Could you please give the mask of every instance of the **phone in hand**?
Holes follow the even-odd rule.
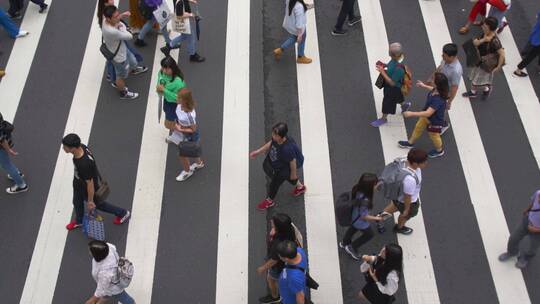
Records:
[[[381,66],[386,67],[386,64],[379,60],[376,62],[377,67],[378,66]]]

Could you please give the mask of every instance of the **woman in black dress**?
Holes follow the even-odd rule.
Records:
[[[402,271],[402,263],[403,257],[402,248],[396,244],[389,244],[384,246],[378,255],[362,255],[363,263],[360,268],[361,272],[365,274],[366,283],[359,295],[360,298],[368,301],[373,304],[385,304],[392,303],[395,299],[394,294],[397,292],[400,275]]]

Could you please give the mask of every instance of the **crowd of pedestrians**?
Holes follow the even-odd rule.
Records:
[[[414,231],[405,224],[419,213],[422,184],[422,170],[427,167],[428,159],[445,155],[442,136],[450,126],[447,116],[458,90],[464,72],[458,58],[459,47],[451,42],[442,47],[442,62],[425,81],[417,80],[416,87],[429,91],[421,111],[411,111],[412,104],[405,99],[412,89],[412,73],[405,60],[405,51],[402,43],[389,43],[389,61],[374,63],[379,76],[374,85],[383,90],[381,117],[371,122],[372,127],[383,127],[388,121],[388,115],[395,115],[399,103],[403,118],[418,118],[410,138],[398,142],[399,147],[409,149],[406,158],[399,158],[382,168],[380,174],[364,173],[350,191],[340,195],[336,203],[336,215],[345,217],[337,221],[347,228],[337,245],[354,260],[361,262],[360,269],[366,279],[358,297],[371,303],[390,303],[394,301],[403,271],[403,250],[398,244],[385,244],[377,255],[362,254],[365,244],[375,237],[372,222],[381,234],[386,232],[386,223],[396,211],[399,215],[393,226],[393,233],[409,235]],[[163,37],[166,43],[160,49],[164,56],[161,60],[155,90],[161,101],[160,107],[164,114],[164,127],[169,131],[164,144],[177,146],[180,163],[177,181],[183,182],[205,166],[202,156],[195,98],[178,63],[170,55],[171,50],[186,42],[190,62],[204,62],[205,58],[197,53],[201,18],[196,0],[174,0],[173,16],[162,17],[169,10],[164,0],[129,1],[129,11],[120,12],[112,0],[98,0],[97,18],[102,34],[102,45],[98,46],[106,62],[107,79],[118,92],[121,99],[132,100],[138,98],[139,94],[127,88],[127,78],[149,71],[136,47],[146,47],[145,37],[155,28]],[[262,303],[309,304],[309,289],[319,286],[309,273],[309,265],[301,232],[288,214],[278,213],[271,216],[265,261],[256,271],[265,277],[270,293],[258,299]],[[468,59],[470,87],[462,96],[472,99],[481,95],[485,99],[490,95],[494,78],[505,62],[504,48],[498,36],[508,24],[504,18],[511,5],[511,0],[479,0],[474,2],[466,23],[458,32],[463,35],[468,34],[472,25],[481,25],[482,34],[470,39],[469,47],[463,46]],[[111,204],[106,200],[107,183],[100,173],[94,155],[77,134],[71,133],[61,139],[62,149],[73,156],[74,173],[73,186],[73,205],[76,217],[65,227],[70,231],[83,227],[85,214],[97,210],[115,215],[113,223],[120,226],[130,220],[130,211]],[[278,121],[271,129],[271,139],[248,155],[253,159],[264,153],[263,170],[268,179],[266,196],[256,207],[263,211],[276,206],[275,197],[285,180],[292,185],[292,196],[302,196],[308,189],[299,179],[305,158],[301,148],[288,133],[288,124]],[[92,261],[92,275],[97,285],[96,291],[85,303],[90,304],[115,300],[125,304],[136,303],[125,290],[126,284],[119,283],[123,279],[130,280],[128,261],[119,256],[115,246],[100,240],[92,240],[89,245]],[[506,252],[499,256],[499,261],[506,261],[517,255],[516,267],[524,268],[540,246],[540,190],[533,195],[523,218],[510,236]],[[307,11],[314,6],[301,0],[285,0],[283,27],[289,37],[272,53],[278,61],[284,51],[297,44],[297,64],[308,64],[313,61],[304,53],[307,34]],[[13,148],[12,134],[14,127],[0,116],[0,164],[14,184],[5,190],[11,195],[29,190],[23,174],[9,158],[18,154]],[[350,28],[362,21],[360,15],[355,13],[354,0],[343,0],[332,35],[346,36],[345,20]],[[540,19],[530,36],[521,61],[513,73],[520,78],[528,75],[522,70],[540,54]],[[14,39],[25,36],[29,33],[18,28],[11,19],[21,18],[22,0],[11,0],[8,14],[0,8],[0,23]],[[417,147],[417,142],[425,130],[435,147],[429,153]],[[388,204],[383,208],[374,205],[374,198],[379,192]],[[49,6],[42,0],[32,0],[43,14]],[[520,241],[527,236],[530,240],[527,250],[519,250]],[[172,40],[167,27],[170,22],[177,35]],[[470,52],[477,52],[477,58],[469,63]],[[487,3],[492,8],[487,15]],[[6,73],[0,69],[0,78]]]

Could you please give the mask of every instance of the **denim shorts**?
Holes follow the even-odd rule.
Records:
[[[274,280],[279,280],[279,279],[281,272],[280,270],[275,268],[276,267],[271,267],[268,271],[268,275]]]
[[[116,76],[116,78],[124,79],[128,79],[127,78],[129,74],[129,64],[127,58],[124,62],[120,63],[117,62],[113,60],[112,61],[115,70]]]
[[[177,119],[176,110],[177,106],[176,102],[172,103],[165,100],[164,99],[163,106],[163,110],[165,113],[165,119],[169,121],[176,121]]]

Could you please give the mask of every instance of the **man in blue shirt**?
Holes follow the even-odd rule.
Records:
[[[282,300],[282,304],[302,304],[309,303],[306,298],[306,276],[305,272],[308,267],[308,262],[307,257],[302,248],[298,247],[296,243],[291,241],[284,241],[278,245],[277,250],[279,257],[286,265],[282,271],[279,278],[279,289]]]
[[[526,48],[526,53],[522,55],[524,55],[524,59],[518,64],[517,68],[514,72],[515,76],[525,77],[529,75],[521,70],[523,69],[537,57],[540,56],[540,10],[537,15],[537,22],[533,29],[531,34],[529,38],[528,44]],[[538,63],[540,67],[540,59]]]

